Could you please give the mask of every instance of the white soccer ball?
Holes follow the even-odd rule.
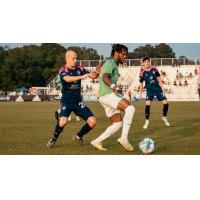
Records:
[[[141,140],[139,144],[139,148],[144,154],[148,154],[153,152],[155,149],[154,141],[152,139],[148,138],[145,138]]]

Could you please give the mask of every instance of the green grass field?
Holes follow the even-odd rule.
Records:
[[[57,142],[55,147],[51,149],[46,149],[46,143],[51,137],[56,122],[54,118],[54,112],[58,106],[58,102],[28,102],[24,103],[0,103],[0,154],[4,155],[78,155],[82,154],[89,155],[93,154],[100,155],[98,154],[110,155],[137,154],[141,155],[138,145],[141,138],[148,137],[152,138],[155,142],[156,147],[154,155],[161,154],[171,155],[200,154],[200,102],[170,102],[169,119],[172,127],[165,127],[161,119],[162,106],[158,102],[154,102],[151,111],[151,118],[150,127],[147,131],[142,129],[144,121],[144,102],[135,102],[136,111],[132,126],[129,135],[129,139],[135,148],[135,152],[128,152],[119,145],[116,140],[120,135],[120,131],[104,142],[104,146],[108,149],[106,152],[100,152],[92,147],[89,142],[93,139],[100,135],[111,122],[105,117],[104,111],[100,105],[96,102],[88,102],[87,104],[92,110],[97,117],[98,123],[94,130],[91,131],[85,138],[86,142],[86,146],[80,146],[72,141],[73,134],[77,132],[84,122],[77,122],[73,120],[66,126],[64,131]]]

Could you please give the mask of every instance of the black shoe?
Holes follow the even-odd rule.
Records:
[[[84,142],[82,138],[76,135],[74,135],[73,138],[74,141],[78,143],[82,146],[84,145]]]

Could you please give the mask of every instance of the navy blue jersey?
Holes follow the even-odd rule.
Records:
[[[59,73],[61,81],[62,87],[62,91],[61,89],[62,95],[62,101],[65,101],[69,103],[76,103],[82,101],[81,92],[81,80],[80,80],[73,82],[66,82],[64,79],[65,76],[80,76],[89,73],[91,73],[84,68],[84,67],[78,65],[73,68],[69,68],[66,66],[65,66],[61,68]]]
[[[147,90],[157,91],[159,90],[163,91],[162,90],[159,84],[157,77],[161,76],[160,75],[159,71],[158,71],[157,67],[153,66],[151,66],[148,70],[148,71],[144,69],[141,70],[140,75],[140,83],[143,83],[145,80],[145,86]]]

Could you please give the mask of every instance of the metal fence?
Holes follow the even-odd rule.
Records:
[[[150,59],[151,66],[152,65],[161,66],[172,65],[170,66],[185,65],[200,65],[200,57],[197,57],[193,58],[179,58],[181,59],[173,58],[154,58]],[[77,60],[78,64],[79,64],[86,67],[94,67],[98,65],[100,63],[102,64],[106,61],[104,60]],[[136,66],[140,66],[141,59],[128,59],[126,60],[125,61],[125,66],[133,67]]]

